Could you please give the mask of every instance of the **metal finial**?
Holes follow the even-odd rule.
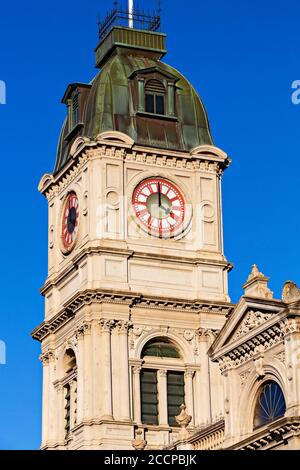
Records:
[[[129,26],[130,28],[134,28],[133,13],[134,15],[134,5],[133,0],[128,0],[128,10],[129,16],[128,14],[129,22]]]

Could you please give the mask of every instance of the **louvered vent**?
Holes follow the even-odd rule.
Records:
[[[72,102],[72,127],[75,127],[77,123],[78,125],[79,119],[79,95],[80,94],[76,93],[73,95]]]
[[[65,423],[65,434],[67,437],[70,431],[70,387],[68,383],[64,388],[65,394],[65,403],[64,407],[65,415],[64,413]]]
[[[160,81],[156,79],[151,79],[146,83],[145,88],[145,92],[148,93],[159,94],[163,94],[165,93],[165,89],[163,83]]]

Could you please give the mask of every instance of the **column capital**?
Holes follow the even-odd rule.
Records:
[[[114,320],[102,319],[101,319],[99,323],[100,329],[101,327],[101,332],[110,332],[115,323],[115,321]]]
[[[48,350],[44,352],[39,356],[40,361],[42,362],[44,366],[49,364],[49,363],[54,361],[55,359],[55,352],[52,350]]]
[[[167,375],[167,370],[165,369],[159,369],[158,372],[159,376],[162,377],[166,377]]]
[[[119,335],[120,334],[127,334],[129,330],[133,325],[131,322],[123,321],[118,321],[116,324],[117,330]]]
[[[142,367],[140,366],[134,366],[132,369],[134,375],[140,375],[140,373],[142,369]]]
[[[189,369],[187,370],[186,370],[184,374],[185,378],[191,378],[191,380],[194,376],[195,372],[195,370]]]
[[[77,340],[83,338],[84,335],[92,333],[91,332],[91,322],[84,322],[76,329],[75,336],[75,337]]]

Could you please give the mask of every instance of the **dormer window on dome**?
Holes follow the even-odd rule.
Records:
[[[87,84],[78,83],[74,83],[69,85],[62,99],[62,103],[66,104],[67,108],[67,130],[68,132],[66,138],[67,139],[71,136],[73,137],[79,130],[83,124],[83,113],[85,104],[91,85]]]
[[[172,119],[176,118],[176,83],[179,79],[157,67],[152,67],[152,68],[140,70],[132,74],[130,78],[133,79],[131,86],[132,94],[135,105],[136,113],[140,115],[146,115],[149,117],[155,117],[163,119],[167,118]]]

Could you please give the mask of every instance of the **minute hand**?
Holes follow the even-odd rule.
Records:
[[[159,208],[161,205],[161,193],[160,184],[158,181],[158,198]]]

